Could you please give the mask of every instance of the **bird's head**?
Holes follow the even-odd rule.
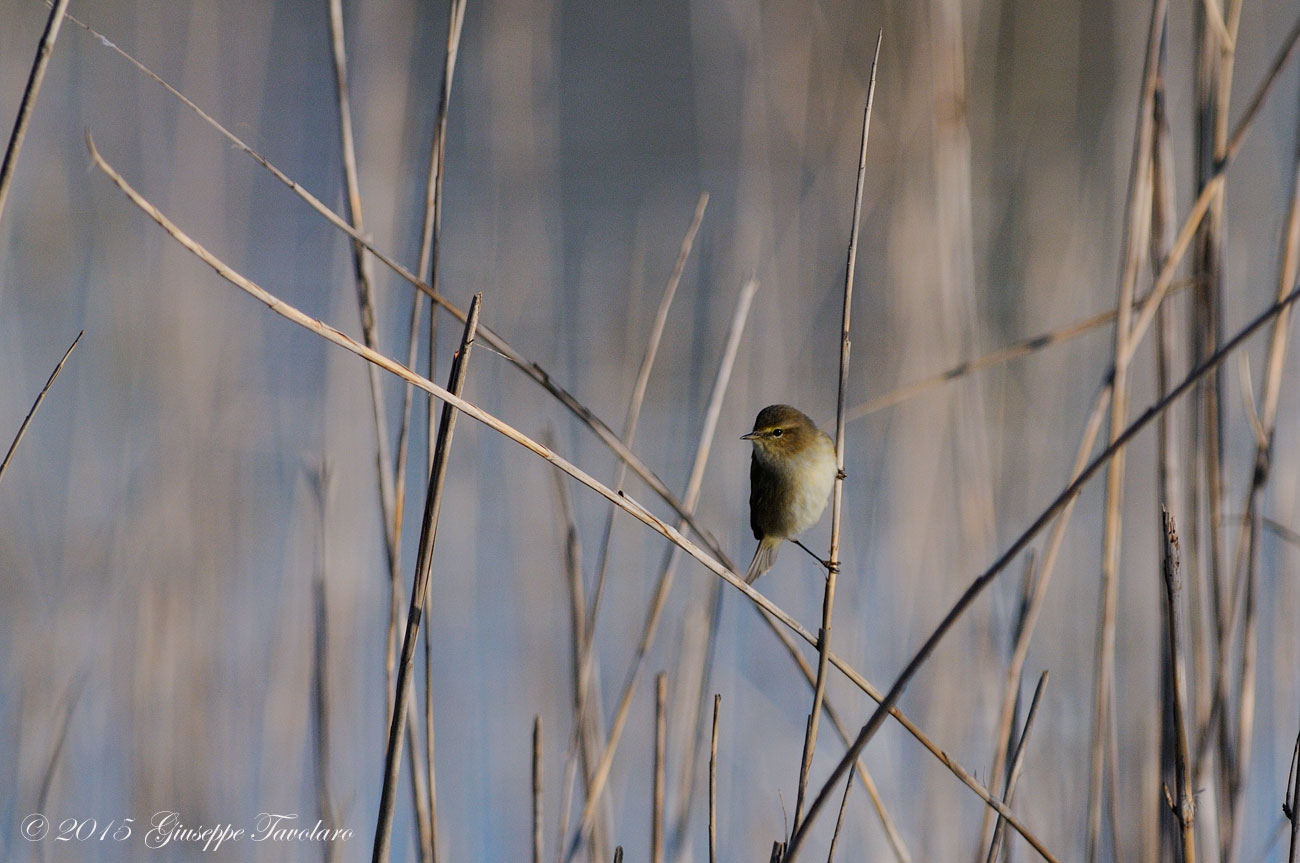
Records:
[[[815,444],[819,431],[812,419],[802,412],[788,405],[777,404],[766,407],[759,412],[752,431],[740,438],[752,441],[756,453],[768,458],[787,458],[797,455],[805,448]]]

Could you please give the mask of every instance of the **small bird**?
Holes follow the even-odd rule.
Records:
[[[751,584],[774,564],[781,542],[787,540],[798,542],[796,537],[818,521],[825,509],[831,489],[838,473],[834,443],[806,414],[789,405],[777,404],[762,408],[755,421],[753,431],[740,438],[754,443],[751,461],[750,525],[759,544],[745,578],[746,584]]]

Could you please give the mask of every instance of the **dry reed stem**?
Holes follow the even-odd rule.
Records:
[[[821,627],[818,638],[819,655],[813,701],[800,764],[793,829],[797,830],[801,821],[808,776],[813,758],[824,698],[835,593],[839,568],[839,554],[845,456],[846,404],[851,343],[850,328],[853,284],[855,273],[865,179],[867,149],[879,54],[884,34],[879,32],[869,76],[866,102],[864,112],[849,241],[843,299],[837,401],[835,452],[837,471],[832,493],[832,518]]]
[[[656,676],[654,727],[654,745],[650,863],[664,863],[663,821],[666,778],[667,742],[667,687],[666,674],[661,672]]]
[[[656,356],[665,330],[668,315],[710,196],[705,192],[700,195],[692,219],[682,240],[672,272],[667,282],[650,329],[644,354],[636,377],[626,413],[622,440],[629,449],[634,445],[641,410]],[[605,584],[616,508],[612,506],[608,511],[598,555],[594,592],[584,629],[586,636],[580,647],[580,663],[577,713],[581,715],[585,713],[588,695],[586,682],[590,677],[595,628]],[[626,479],[627,465],[621,461],[612,487],[621,490]],[[693,512],[694,504],[684,500],[685,505]],[[571,797],[571,787],[566,787],[565,798]],[[567,782],[571,784],[573,775],[571,770],[567,775]],[[590,790],[592,777],[588,772],[588,786]],[[611,744],[604,742],[606,752]]]
[[[41,389],[15,435],[0,466],[0,479],[2,477],[12,459],[18,445],[24,436],[35,414],[64,365],[84,334],[82,329],[66,350]]]
[[[430,149],[430,165],[426,185],[420,248],[416,273],[426,275],[435,293],[439,285],[438,269],[447,115],[464,14],[464,0],[451,0],[442,82],[434,137]],[[428,628],[424,630],[425,698],[425,756],[428,779],[429,845],[431,863],[437,863],[438,831],[432,665],[432,647]],[[404,386],[395,471],[397,499],[404,502],[413,388],[409,385]],[[414,368],[416,364],[423,294],[418,291],[413,293],[408,336],[407,367]],[[435,445],[435,402],[430,398],[425,414],[426,432],[426,471],[432,467]],[[437,315],[431,311],[428,330],[427,377],[434,379],[436,367]],[[394,544],[400,549],[401,521],[399,512]]]
[[[1182,840],[1182,863],[1195,863],[1196,855],[1194,821],[1195,811],[1184,709],[1186,686],[1184,647],[1185,641],[1183,615],[1180,598],[1181,582],[1179,543],[1173,516],[1162,506],[1164,547],[1163,574],[1168,613],[1167,642],[1168,655],[1172,670],[1172,706],[1175,746],[1175,772],[1177,788],[1176,806],[1172,807],[1173,813],[1179,824]]]
[[[697,617],[688,619],[688,625],[695,624],[683,634],[683,649],[678,659],[677,667],[682,670],[679,678],[684,695],[680,696],[680,710],[686,715],[680,723],[684,729],[680,764],[677,771],[678,787],[668,845],[668,856],[676,863],[686,863],[692,857],[689,845],[689,830],[695,811],[695,800],[698,784],[695,780],[695,766],[705,735],[711,701],[707,696],[714,662],[716,658],[722,609],[720,581],[710,580],[705,589],[705,597],[699,607],[702,613]],[[695,633],[702,633],[698,641],[688,640]],[[693,698],[686,699],[693,692]]]
[[[1152,147],[1153,198],[1150,254],[1153,266],[1162,268],[1168,261],[1172,240],[1176,183],[1172,141],[1166,104],[1167,40],[1162,45],[1158,83],[1153,104],[1155,126]],[[1178,425],[1169,414],[1163,414],[1156,423],[1156,484],[1158,500],[1174,502],[1182,500],[1178,477]],[[1162,397],[1167,393],[1176,359],[1174,352],[1176,340],[1175,319],[1170,309],[1163,305],[1157,310],[1155,356],[1156,397]],[[1154,801],[1155,822],[1144,821],[1146,838],[1154,839],[1155,851],[1163,861],[1172,859],[1174,835],[1168,827],[1159,801]],[[1158,745],[1160,753],[1156,769],[1160,775],[1172,775],[1174,756],[1173,725],[1169,710],[1162,708]],[[1172,667],[1162,662],[1160,678],[1162,706],[1172,704]],[[1202,650],[1205,642],[1196,639],[1197,650]]]
[[[24,140],[55,42],[57,38],[69,0],[55,0],[37,49],[3,159],[0,163],[0,216],[2,216],[7,195],[12,182],[17,160]]]
[[[713,701],[713,717],[710,744],[710,752],[708,782],[708,833],[709,863],[717,863],[717,768],[718,730],[721,701],[721,694],[715,694]]]
[[[379,373],[372,365],[367,371],[372,417],[376,438],[376,469],[387,572],[389,578],[390,596],[387,634],[385,644],[386,703],[385,726],[392,720],[397,631],[401,605],[398,550],[394,539],[394,530],[401,508],[397,501]],[[330,46],[339,124],[340,152],[344,178],[346,215],[353,229],[362,236],[365,232],[351,118],[341,0],[328,0]],[[378,349],[370,276],[364,250],[357,240],[352,241],[352,258],[359,315],[364,342],[368,348]]]
[[[1296,863],[1300,858],[1300,733],[1298,733],[1292,756],[1290,769],[1288,775],[1288,783],[1282,806],[1283,812],[1290,824],[1289,863]]]
[[[744,582],[727,556],[721,555],[719,561],[628,496],[613,491],[550,449],[485,411],[387,357],[361,345],[337,329],[284,302],[228,266],[185,233],[135,190],[99,153],[89,135],[86,141],[94,163],[130,200],[178,242],[234,286],[266,305],[271,311],[411,383],[542,458],[566,474],[606,498],[673,543],[740,592],[766,613],[811,645],[816,645],[815,637],[795,619]],[[927,738],[916,726],[891,704],[888,711],[956,776],[1004,816],[1047,860],[1055,860],[1037,839],[976,780]],[[828,658],[852,683],[879,702],[885,697],[847,662],[831,652]]]
[[[585,716],[579,710],[581,680],[581,650],[585,640],[586,602],[582,579],[582,547],[569,493],[562,473],[552,472],[559,504],[559,519],[565,535],[564,566],[570,604],[571,635],[570,639],[574,718],[573,729],[565,762],[565,775],[560,813],[560,826],[557,844],[557,858],[562,859],[564,842],[567,833],[579,752],[584,761],[584,783],[588,782],[589,777],[587,741]],[[552,430],[548,427],[542,435],[548,447],[554,448]]]
[[[1154,137],[1154,103],[1158,80],[1160,48],[1167,26],[1167,0],[1153,0],[1151,11],[1129,184],[1125,209],[1124,254],[1121,268],[1114,343],[1114,369],[1112,377],[1108,441],[1113,443],[1127,424],[1129,394],[1128,366],[1132,357],[1132,301],[1149,240],[1153,190],[1152,141]],[[1089,792],[1087,860],[1097,859],[1102,829],[1102,806],[1106,793],[1104,771],[1108,737],[1115,729],[1110,719],[1115,695],[1115,638],[1118,610],[1118,583],[1122,536],[1121,521],[1125,471],[1125,452],[1118,449],[1107,467],[1101,568],[1102,602],[1096,642]],[[1116,857],[1117,825],[1111,817],[1112,857]],[[1112,784],[1109,791],[1112,802],[1118,796],[1118,788]]]
[[[1053,501],[992,565],[973,581],[912,658],[872,715],[815,799],[803,826],[792,836],[790,846],[791,860],[805,838],[814,816],[823,806],[831,788],[849,768],[878,729],[910,680],[929,657],[937,645],[978,596],[994,579],[1067,504],[1098,471],[1125,445],[1165,410],[1282,310],[1300,298],[1300,287],[1282,300],[1270,306],[1239,331],[1208,359],[1196,367],[1164,398],[1152,404],[1109,446],[1088,465]]]
[[[1047,332],[1014,341],[1002,347],[973,359],[963,361],[942,371],[895,389],[849,409],[847,419],[852,421],[893,406],[970,374],[1000,365],[1064,343],[1115,321],[1119,310],[1112,308]],[[1170,285],[1169,296],[1174,295],[1191,285],[1185,280]],[[1149,292],[1134,300],[1135,308],[1143,306],[1150,297]]]
[[[450,445],[458,415],[455,406],[445,398],[433,468],[429,479],[409,611],[398,674],[396,699],[387,750],[385,773],[372,858],[374,863],[388,861],[393,812],[393,795],[398,776],[402,735],[410,699],[413,656],[425,605],[435,543]],[[482,298],[478,293],[472,301],[459,349],[453,360],[447,393],[459,399],[468,370],[468,362],[474,341]]]
[[[1194,466],[1190,474],[1195,478],[1188,520],[1193,557],[1200,565],[1209,584],[1212,616],[1212,639],[1221,657],[1214,667],[1221,667],[1230,637],[1222,579],[1222,529],[1223,455],[1221,438],[1224,419],[1221,379],[1213,373],[1198,388],[1192,433],[1193,439],[1189,465],[1199,462],[1204,484]],[[1197,233],[1192,272],[1196,281],[1189,336],[1193,362],[1198,362],[1217,347],[1223,330],[1223,262],[1225,206],[1222,184],[1218,184],[1205,219]],[[1212,37],[1202,20],[1198,20],[1196,98],[1195,173],[1201,187],[1222,153],[1230,90],[1223,87],[1224,76],[1230,77],[1233,58]],[[1224,712],[1227,697],[1223,675],[1216,673],[1211,677],[1211,723],[1205,727],[1206,741],[1215,736],[1219,745],[1217,774],[1208,791],[1215,803],[1207,820],[1215,831],[1207,844],[1219,846],[1221,858],[1226,861],[1232,833],[1230,808],[1228,734]],[[1206,511],[1204,524],[1208,534],[1208,551],[1203,552],[1198,542],[1202,508]]]
[[[535,715],[532,738],[532,768],[531,772],[532,808],[532,863],[541,863],[543,852],[542,826],[543,822],[542,795],[542,719],[540,715]]]
[[[853,784],[853,778],[850,774],[845,783],[845,787],[834,830],[828,852],[827,863],[833,863],[835,853],[846,809],[850,790]]]
[[[674,546],[668,549],[642,628],[642,632],[611,723],[609,735],[599,761],[591,775],[587,798],[577,832],[569,843],[565,860],[572,860],[590,823],[606,784],[619,743],[629,715],[633,695],[647,656],[656,636],[659,622],[674,580],[679,554]],[[703,480],[723,403],[758,282],[751,280],[742,288],[730,326],[727,339],[712,388],[683,501],[688,512],[693,512],[701,495]],[[677,529],[682,530],[685,522],[680,520]]]
[[[398,478],[403,472],[394,466],[379,370],[370,364],[367,374],[376,442],[376,472],[390,591],[390,598],[385,656],[387,725],[392,717],[398,625],[403,596],[400,568],[400,541],[404,508],[404,485]],[[365,236],[363,212],[351,115],[343,15],[341,0],[328,0],[331,50],[339,118],[340,150],[344,179],[348,219],[357,235]],[[412,789],[421,860],[432,860],[432,834],[424,769],[418,758],[414,723],[405,726],[409,739],[408,757],[411,763]],[[378,348],[370,264],[362,244],[354,239],[352,246],[354,276],[364,343],[373,350]]]
[[[1014,754],[1003,797],[1004,804],[1011,805],[1022,769],[1027,750],[1027,743],[1042,695],[1049,676],[1045,669],[1040,676],[1026,716],[1025,723]],[[1005,832],[1005,820],[999,817],[996,824],[985,863],[995,863],[1003,843]]]

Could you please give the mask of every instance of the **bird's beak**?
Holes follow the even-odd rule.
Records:
[[[757,432],[750,432],[740,437],[741,440],[751,440],[756,438],[759,436]]]

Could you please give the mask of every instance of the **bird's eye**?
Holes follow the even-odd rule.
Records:
[[[780,428],[772,430],[772,437],[781,437],[784,431]]]

